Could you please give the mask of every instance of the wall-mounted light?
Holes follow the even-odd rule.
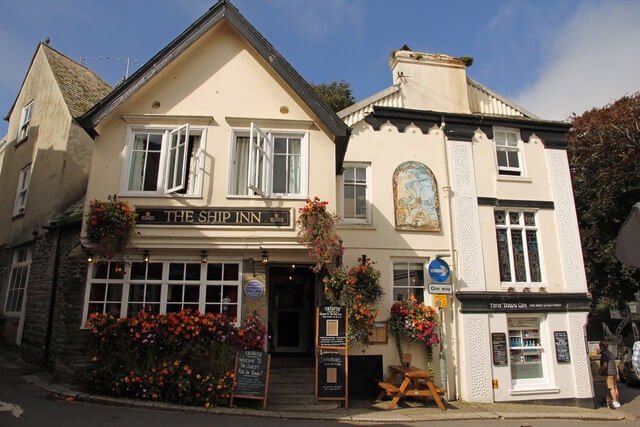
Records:
[[[90,265],[93,261],[93,257],[91,253],[89,252],[87,255],[87,261]]]
[[[289,281],[292,281],[293,279],[293,277],[291,276],[289,276]]]
[[[522,290],[522,292],[526,293],[530,292],[530,288],[528,287],[523,287]]]
[[[264,250],[262,252],[262,263],[266,264],[267,263],[269,262],[269,255],[268,251]]]
[[[294,264],[293,265],[292,263],[291,268],[293,271],[296,267],[296,265]]]
[[[143,262],[145,263],[149,263],[150,259],[150,254],[148,250],[144,250],[143,258]]]
[[[204,249],[201,253],[201,263],[207,263],[208,258],[207,255],[207,251],[205,250]]]

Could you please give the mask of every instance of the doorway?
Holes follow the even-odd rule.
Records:
[[[313,350],[313,339],[315,296],[315,275],[308,266],[270,266],[268,275],[269,291],[269,317],[270,353],[290,353],[298,355],[311,355]]]

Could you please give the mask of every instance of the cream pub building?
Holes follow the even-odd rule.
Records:
[[[345,243],[344,265],[354,267],[363,254],[377,262],[385,295],[379,309],[378,321],[388,320],[393,299],[412,293],[430,305],[434,297],[427,292],[427,264],[439,256],[452,266],[454,292],[442,314],[442,348],[435,351],[435,381],[446,386],[448,398],[482,402],[524,400],[588,400],[593,396],[584,337],[588,303],[569,172],[563,138],[568,125],[541,120],[467,77],[463,62],[447,56],[398,51],[390,61],[394,85],[335,115],[306,82],[229,2],[220,1],[123,83],[79,119],[95,140],[86,198],[87,202],[114,194],[137,209],[139,217],[126,269],[111,261],[89,264],[81,325],[92,312],[108,312],[125,317],[145,308],[162,314],[188,308],[203,312],[226,313],[239,320],[256,314],[269,328],[268,351],[275,355],[312,355],[315,306],[322,304],[322,288],[305,247],[296,242],[296,213],[309,197],[319,196],[343,217],[337,228]],[[386,342],[352,350],[374,379],[389,375],[385,367],[399,362],[392,337]],[[428,227],[413,226],[414,213],[402,198],[408,183],[399,177],[410,169],[429,182],[430,200],[417,196],[429,213]],[[424,348],[412,344],[413,365],[425,367]],[[555,359],[560,345],[568,346],[570,361]]]

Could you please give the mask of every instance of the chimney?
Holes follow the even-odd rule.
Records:
[[[393,75],[393,85],[400,85],[405,108],[460,113],[470,113],[466,76],[466,66],[462,60],[446,55],[414,52],[409,50],[393,51],[389,64]]]

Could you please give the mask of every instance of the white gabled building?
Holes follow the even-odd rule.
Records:
[[[434,298],[428,292],[428,263],[437,257],[451,264],[453,293],[444,312],[442,354],[436,358],[436,381],[446,384],[449,398],[480,402],[559,400],[583,404],[592,403],[593,391],[585,342],[585,330],[589,303],[564,136],[569,127],[566,123],[542,120],[465,75],[467,70],[461,60],[447,56],[401,50],[395,53],[389,63],[393,76],[393,85],[338,113],[353,130],[345,158],[345,173],[338,181],[338,200],[344,220],[340,226],[347,248],[344,259],[348,266],[364,253],[378,262],[386,292],[379,318],[384,319],[396,298],[411,292],[431,306]],[[426,203],[418,198],[412,211],[394,201],[397,190],[408,182],[395,182],[398,170],[408,161],[421,163],[427,168],[422,176],[428,184],[435,180],[437,198]],[[438,210],[440,224],[431,231],[415,231],[405,225],[413,220],[419,230],[424,221],[416,212],[431,205]],[[398,361],[392,345],[383,348],[373,344],[365,352],[384,355],[383,367]],[[414,345],[414,364],[420,365],[422,350]],[[353,185],[366,189],[357,193]]]

